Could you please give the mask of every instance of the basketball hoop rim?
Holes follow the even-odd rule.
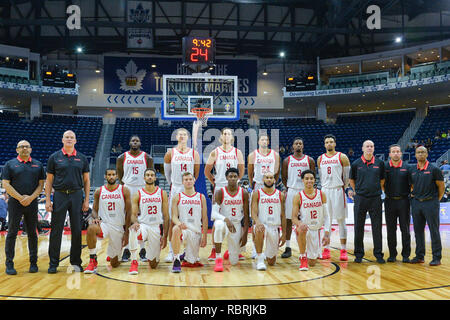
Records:
[[[212,112],[212,110],[211,108],[203,107],[196,107],[198,108],[193,108],[192,107],[191,112],[195,113],[198,119],[206,118],[205,117],[206,115]]]

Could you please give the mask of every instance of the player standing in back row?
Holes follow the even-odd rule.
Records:
[[[172,217],[171,204],[174,197],[184,190],[182,179],[182,175],[187,172],[193,174],[194,178],[197,179],[199,174],[200,166],[200,158],[198,152],[193,149],[188,147],[189,133],[185,128],[180,128],[176,130],[176,135],[177,145],[167,151],[164,157],[164,172],[166,179],[170,184],[169,207],[169,216]],[[169,253],[165,259],[165,262],[173,262],[173,250],[171,242],[169,244]],[[169,228],[169,242],[172,236],[172,229],[173,225],[171,221]]]
[[[210,182],[214,188],[214,193],[224,187],[228,185],[228,182],[225,175],[226,171],[231,168],[237,168],[239,172],[238,180],[242,179],[245,172],[245,163],[243,155],[241,151],[233,146],[234,140],[233,130],[229,128],[222,128],[219,140],[222,144],[222,145],[214,149],[209,156],[204,171],[205,176]],[[216,256],[214,245],[208,260],[215,260]],[[212,242],[214,243],[214,228],[213,226],[212,235]],[[213,176],[211,172],[214,167],[216,174]]]
[[[133,135],[130,139],[129,145],[131,150],[125,152],[118,157],[116,161],[116,167],[119,180],[119,183],[126,186],[130,190],[131,199],[137,192],[137,191],[145,186],[144,175],[144,171],[148,168],[153,168],[153,160],[151,156],[145,152],[141,150],[141,140],[137,135]],[[127,262],[130,257],[130,252],[127,245],[124,250],[122,257],[122,261]],[[145,251],[142,241],[141,244],[141,250],[140,255],[142,260],[145,261]]]
[[[303,154],[304,144],[302,138],[296,137],[293,142],[293,154],[284,159],[282,166],[282,183],[287,187],[286,200],[286,247],[285,252],[280,256],[283,258],[289,258],[292,254],[290,246],[290,241],[292,230],[292,208],[294,196],[304,189],[304,186],[301,177],[301,173],[306,170],[311,170],[315,173],[315,161],[310,157]]]
[[[347,211],[345,189],[349,184],[350,163],[348,157],[344,154],[335,150],[336,146],[336,139],[334,135],[329,134],[324,137],[324,144],[326,152],[318,158],[317,163],[319,170],[319,174],[322,190],[328,200],[328,216],[330,220],[330,225],[332,224],[333,218],[337,220],[339,227],[339,233],[341,245],[340,258],[341,261],[348,261],[346,248],[347,234],[347,227],[346,225]],[[322,259],[330,259],[330,244],[325,246],[322,255]]]

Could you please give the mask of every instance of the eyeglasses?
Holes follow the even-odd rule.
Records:
[[[31,149],[31,146],[23,145],[21,146],[16,147],[19,149]]]

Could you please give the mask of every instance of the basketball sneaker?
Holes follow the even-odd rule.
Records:
[[[223,260],[222,258],[218,258],[215,260],[215,264],[214,271],[217,272],[222,272],[223,270]]]
[[[131,254],[132,253],[128,250],[130,249],[124,249],[121,261],[124,262],[128,262],[130,258]]]
[[[87,267],[84,271],[85,274],[89,274],[93,273],[97,271],[97,267],[98,263],[96,259],[92,258],[91,258]]]
[[[286,247],[285,250],[285,252],[280,256],[283,258],[287,258],[291,257],[292,253],[292,251],[290,247]]]
[[[340,261],[346,261],[348,260],[347,251],[345,249],[341,249],[340,252]]]
[[[140,259],[142,262],[146,262],[149,260],[146,257],[146,249],[144,248],[142,248],[139,253]]]
[[[165,259],[165,262],[173,262],[174,260],[173,252],[169,252]]]
[[[211,251],[211,253],[209,257],[208,256],[208,261],[214,261],[216,258],[216,251],[214,247],[213,247]]]
[[[108,255],[106,258],[107,263],[108,261],[109,263],[111,259]]]
[[[129,272],[130,275],[134,275],[138,274],[138,264],[137,260],[133,260],[130,267]]]
[[[181,263],[179,259],[175,259],[173,263],[173,266],[171,272],[174,273],[180,273],[181,271]]]
[[[257,260],[257,264],[256,268],[257,270],[262,271],[266,270],[266,266],[264,260],[264,256],[260,255],[262,256],[256,258]]]
[[[324,248],[322,255],[322,259],[330,259],[331,255],[330,254],[330,250],[328,248]]]
[[[304,256],[300,258],[300,262],[301,262],[299,269],[299,270],[303,271],[307,271],[308,269],[308,261],[306,256]]]

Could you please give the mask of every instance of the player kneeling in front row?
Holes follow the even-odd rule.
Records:
[[[83,273],[94,273],[97,269],[97,262],[96,247],[97,237],[104,238],[109,238],[109,244],[107,250],[107,255],[111,258],[110,263],[113,268],[120,266],[119,256],[123,247],[128,243],[128,226],[130,225],[131,207],[130,193],[129,189],[117,183],[117,173],[115,169],[107,169],[105,173],[107,184],[97,189],[94,194],[94,200],[91,220],[87,232],[87,242],[90,253],[90,263]]]
[[[246,245],[248,232],[249,218],[248,192],[239,186],[238,187],[239,171],[237,168],[228,168],[225,173],[228,185],[217,190],[215,194],[215,203],[213,204],[211,216],[214,221],[214,241],[216,257],[214,271],[219,272],[223,271],[223,260],[221,254],[222,243],[226,237],[228,240],[228,255],[230,263],[234,265],[238,263],[239,259],[240,248]],[[244,228],[241,227],[241,220],[244,219]]]
[[[174,225],[172,233],[172,241],[173,252],[175,257],[173,265],[172,272],[178,273],[181,272],[181,267],[199,267],[204,266],[197,261],[200,247],[205,247],[207,243],[208,221],[206,200],[203,194],[195,191],[194,187],[195,179],[192,173],[187,172],[182,175],[182,182],[184,187],[184,191],[176,195],[172,201],[172,221]],[[182,260],[180,256],[181,241],[185,241],[185,254]],[[184,259],[183,265],[180,263]]]
[[[304,170],[301,175],[304,185],[304,189],[295,196],[293,202],[292,221],[296,228],[296,232],[300,255],[300,270],[308,270],[308,264],[314,266],[321,253],[322,245],[325,246],[330,243],[330,222],[326,205],[326,195],[314,187],[315,179],[315,173],[310,170]],[[321,245],[320,238],[320,230],[323,225],[325,233]]]
[[[266,270],[266,266],[264,262],[264,257],[262,254],[263,245],[265,239],[266,245],[265,256],[270,266],[274,265],[276,261],[276,256],[278,252],[278,248],[284,245],[286,238],[285,200],[283,195],[279,190],[275,189],[275,181],[274,174],[270,172],[266,172],[263,176],[263,187],[252,194],[252,200],[251,215],[254,222],[254,229],[253,233],[257,256],[257,270]],[[279,227],[281,226],[282,231],[281,238],[279,234]]]
[[[167,239],[169,224],[168,199],[167,193],[155,185],[156,177],[156,170],[149,168],[144,171],[144,180],[146,184],[144,188],[140,189],[134,196],[132,200],[132,207],[131,226],[129,230],[129,249],[131,253],[132,262],[129,270],[129,274],[138,274],[137,250],[139,241],[143,241],[146,245],[146,258],[149,262],[150,268],[155,269],[158,265],[161,250],[165,248],[167,244]],[[162,235],[160,225],[163,226]]]

